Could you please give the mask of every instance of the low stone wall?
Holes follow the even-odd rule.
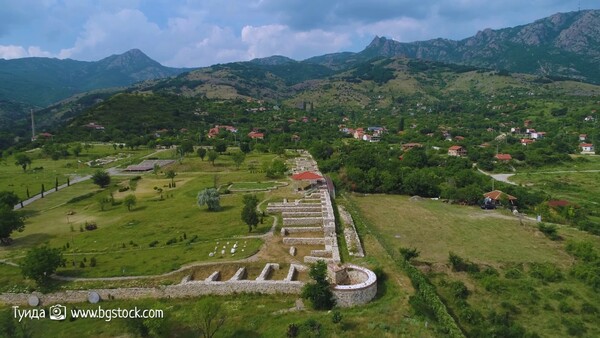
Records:
[[[279,268],[279,264],[275,263],[269,263],[265,265],[265,266],[261,272],[261,273],[256,279],[256,281],[262,281],[266,280],[268,275],[274,270],[278,270]]]
[[[344,232],[344,237],[346,241],[348,250],[350,256],[364,257],[364,251],[358,235],[356,229],[355,225],[351,216],[345,209],[343,206],[339,206],[338,209],[341,217],[343,221],[346,225],[343,230]]]
[[[293,225],[319,225],[323,222],[321,217],[305,217],[303,218],[283,218],[283,224],[284,226]]]
[[[247,272],[245,267],[240,267],[236,272],[230,279],[230,281],[235,281],[244,279],[246,276]]]
[[[286,212],[321,212],[321,207],[318,203],[316,206],[311,204],[309,205],[296,205],[290,204],[292,205],[280,206],[273,206],[269,205],[267,208],[267,212],[271,213]]]
[[[311,250],[310,256],[320,257],[330,257],[332,253],[330,250]]]
[[[289,218],[308,217],[321,217],[323,216],[322,212],[294,212],[284,211],[286,212],[282,212],[282,217],[285,218]]]
[[[220,277],[220,271],[214,271],[210,276],[205,279],[205,281],[217,281]],[[191,280],[186,281],[188,282]]]
[[[287,237],[282,239],[284,245],[325,245],[325,238],[297,238]]]
[[[336,263],[332,258],[322,257],[309,256],[305,256],[304,259],[304,263],[311,264],[315,263],[320,260],[323,261],[328,264],[331,263]]]
[[[303,282],[297,281],[278,281],[266,280],[262,281],[246,280],[241,280],[237,281],[227,281],[223,282],[219,281],[210,282],[204,281],[192,281],[182,284],[172,285],[156,288],[135,288],[101,289],[80,291],[67,291],[48,294],[34,293],[40,300],[40,305],[44,306],[59,303],[82,303],[88,301],[89,291],[93,291],[97,292],[102,300],[117,299],[167,298],[173,298],[192,297],[211,294],[223,295],[239,293],[286,294],[299,294],[304,284]],[[0,294],[0,302],[5,304],[27,306],[29,297],[33,294],[17,293],[19,294]]]
[[[365,304],[372,300],[376,296],[377,290],[377,279],[375,273],[368,269],[354,265],[347,265],[346,267],[349,277],[354,280],[358,279],[362,282],[350,285],[337,285],[333,287],[333,293],[336,300],[336,304],[341,307],[348,307],[361,304]]]
[[[285,281],[293,281],[296,277],[297,273],[301,271],[305,271],[308,269],[305,266],[297,264],[291,264],[286,277],[284,280]]]
[[[318,232],[319,232],[323,231],[321,227],[283,227],[281,230],[281,235],[284,236],[294,233]]]

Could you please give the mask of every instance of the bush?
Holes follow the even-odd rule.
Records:
[[[342,314],[338,311],[334,311],[332,315],[332,323],[337,324],[341,322],[342,318]]]
[[[299,326],[293,323],[292,323],[288,325],[286,336],[289,338],[294,338],[298,336],[299,334],[300,329]]]
[[[555,241],[561,238],[560,237],[557,232],[557,228],[556,225],[552,224],[539,223],[538,226],[538,230],[544,234],[545,236],[554,241]]]
[[[449,287],[453,296],[458,299],[463,299],[463,300],[467,298],[469,294],[469,291],[462,281],[454,281],[449,284]]]
[[[451,251],[449,254],[449,261],[452,267],[452,270],[458,272],[464,271],[472,273],[476,273],[479,272],[479,267],[474,263],[472,263],[455,254]]]
[[[157,240],[152,241],[149,245],[149,247],[154,247],[160,242]]]
[[[563,275],[560,269],[553,265],[549,263],[532,263],[530,267],[530,275],[535,278],[536,278],[545,282],[557,282],[563,280]]]
[[[169,239],[166,243],[166,245],[170,245],[176,243],[177,243],[177,239],[176,238],[173,238]]]
[[[90,267],[95,267],[97,263],[95,256],[94,258],[93,256],[90,260]]]
[[[94,222],[87,222],[86,220],[84,227],[85,229],[89,231],[96,230],[97,228],[97,224]]]
[[[405,260],[409,261],[414,258],[418,257],[420,253],[416,248],[409,248],[401,247],[399,250],[400,254],[402,255]]]

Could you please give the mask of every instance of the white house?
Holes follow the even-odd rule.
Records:
[[[581,149],[583,154],[594,154],[595,152],[594,145],[590,143],[581,143],[580,146]]]

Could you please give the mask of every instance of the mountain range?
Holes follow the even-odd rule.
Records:
[[[37,57],[6,60],[0,58],[0,100],[18,102],[40,107],[44,107],[75,94],[103,88],[122,87],[141,81],[172,76],[190,70],[166,67],[150,58],[138,49],[133,49],[125,53],[110,56],[98,61],[92,62],[79,61],[75,60]]]
[[[388,57],[399,56],[450,63],[456,63],[513,72],[528,73],[543,76],[560,76],[598,84],[600,80],[600,10],[587,10],[574,12],[556,14],[525,25],[497,30],[486,29],[471,37],[458,41],[439,38],[426,41],[403,43],[377,36],[363,51],[356,53],[338,53],[319,56],[304,60],[308,62],[323,65],[336,69],[341,69],[351,66],[354,62],[378,56]]]
[[[350,104],[360,106],[365,104],[367,89],[357,85],[364,81],[380,86],[393,79],[399,79],[387,87],[392,95],[415,94],[421,95],[443,89],[447,84],[432,77],[431,70],[450,67],[451,71],[460,73],[471,71],[490,74],[530,73],[525,83],[546,83],[568,79],[600,85],[600,9],[565,13],[559,13],[526,25],[496,30],[486,29],[471,37],[458,41],[443,39],[404,43],[377,36],[365,49],[358,53],[346,52],[322,55],[299,61],[282,56],[276,56],[193,69],[182,69],[166,67],[151,59],[139,50],[135,49],[94,62],[40,58],[0,60],[0,133],[5,131],[5,138],[27,135],[29,109],[36,109],[36,123],[43,129],[75,119],[85,109],[109,98],[117,91],[154,93],[163,92],[179,95],[226,99],[237,98],[257,98],[292,102],[313,101],[326,106]]]

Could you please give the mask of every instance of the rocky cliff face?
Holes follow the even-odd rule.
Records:
[[[600,84],[600,9],[565,13],[559,13],[526,25],[497,30],[485,29],[473,36],[459,41],[440,39],[409,43],[402,43],[377,36],[366,49],[359,53],[366,57],[383,56],[401,56],[453,63],[459,63],[512,71],[525,72],[548,76],[564,76]]]

